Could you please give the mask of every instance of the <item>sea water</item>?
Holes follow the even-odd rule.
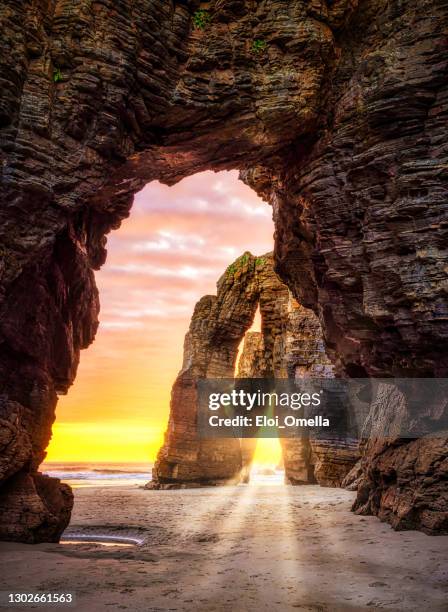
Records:
[[[40,471],[49,476],[57,478],[68,484],[74,488],[89,487],[117,486],[136,485],[142,485],[151,480],[151,472],[153,467],[151,463],[105,463],[83,462],[66,462],[62,463],[50,462],[46,462],[40,466]]]

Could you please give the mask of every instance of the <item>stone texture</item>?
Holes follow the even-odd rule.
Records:
[[[20,525],[13,533],[10,526],[2,521],[17,515],[3,512],[0,519],[0,538],[10,539],[12,533],[22,541],[37,541],[40,536],[45,540],[69,519],[70,502],[53,505],[49,499],[48,523],[55,526],[53,531],[38,528],[38,521],[44,523],[45,495],[54,496],[56,487],[61,486],[61,501],[69,498],[66,485],[59,485],[57,481],[41,489],[37,496],[34,485],[37,478],[35,472],[46,455],[45,451],[51,436],[51,427],[55,418],[56,392],[66,392],[75,375],[80,348],[88,346],[94,337],[97,328],[98,298],[92,271],[87,264],[82,245],[74,239],[71,230],[62,233],[41,258],[29,266],[10,286],[9,299],[0,306],[0,334],[2,341],[0,348],[0,445],[6,444],[1,451],[1,473],[10,476],[18,472],[31,472],[30,478],[13,479],[5,484],[10,490],[15,482],[20,483],[19,499],[23,501],[26,482],[30,484],[29,499],[35,499],[39,509],[35,511],[28,525],[24,520],[30,516],[26,513],[20,516]],[[3,505],[13,499],[11,491],[3,500]],[[59,524],[53,512],[61,512]]]
[[[407,443],[397,441],[393,444],[377,444],[369,448],[362,461],[364,469],[358,487],[358,496],[353,508],[359,514],[375,514],[392,525],[396,529],[420,529],[430,535],[443,533],[448,534],[448,494],[447,490],[448,462],[446,452],[446,440],[439,438],[423,438]]]
[[[197,434],[197,381],[202,378],[233,378],[235,374],[238,349],[253,321],[257,307],[261,308],[261,334],[250,333],[246,336],[237,376],[267,378],[272,377],[284,370],[284,353],[277,348],[284,343],[283,336],[286,331],[289,299],[289,291],[274,272],[272,252],[257,258],[247,252],[229,266],[217,284],[217,296],[204,296],[196,306],[184,344],[184,355],[183,366],[173,387],[168,428],[153,471],[153,480],[148,486],[155,488],[177,485],[196,484],[208,485],[230,483],[248,479],[255,443],[249,440],[242,441],[229,439],[217,440],[199,440]]]
[[[298,379],[315,378],[333,378],[335,374],[333,366],[326,353],[322,335],[322,329],[318,319],[312,311],[300,305],[288,290],[288,296],[282,303],[282,313],[280,331],[276,339],[276,343],[274,373],[277,378],[285,377]],[[309,440],[305,438],[300,440],[281,438],[286,481],[292,484],[318,483],[323,486],[341,486],[342,481],[359,457],[358,441],[334,436],[328,440],[320,436]]]
[[[256,439],[231,439],[201,440],[197,434],[197,420],[198,408],[197,385],[201,378],[234,378],[239,345],[244,338],[243,348],[238,362],[237,377],[242,378],[281,378],[287,376],[316,377],[333,376],[332,367],[325,353],[319,322],[313,312],[298,305],[274,271],[272,252],[257,258],[246,252],[227,268],[217,285],[217,296],[204,296],[196,305],[185,341],[183,366],[173,386],[169,422],[164,443],[158,454],[149,488],[160,488],[180,486],[226,484],[240,481],[248,482],[256,443]],[[291,484],[319,483],[325,486],[340,486],[343,479],[359,457],[357,445],[345,440],[314,440],[281,438],[286,481]],[[261,314],[261,332],[246,332],[253,320],[258,306]]]
[[[223,484],[239,481],[242,464],[240,443],[238,439],[207,440],[198,438],[197,429],[197,381],[204,378],[233,378],[239,346],[244,335],[251,325],[257,307],[259,291],[257,268],[257,259],[247,252],[230,265],[218,282],[216,296],[204,296],[196,305],[184,344],[184,356],[182,368],[173,386],[171,400],[169,421],[164,443],[158,454],[154,468],[152,481],[148,486],[152,488],[161,488],[166,486],[199,484],[204,485]]]
[[[201,4],[196,0],[120,0],[48,2],[3,0],[0,10],[3,53],[0,59],[0,149],[1,153],[0,262],[0,395],[23,406],[25,427],[33,448],[30,473],[37,469],[51,434],[57,392],[65,392],[74,379],[80,350],[93,340],[97,322],[98,302],[92,272],[105,261],[105,235],[128,215],[134,193],[150,180],[158,179],[170,184],[199,170],[240,168],[244,179],[273,204],[276,227],[275,256],[278,271],[300,303],[316,312],[322,324],[327,350],[340,375],[445,376],[448,370],[446,261],[447,229],[447,38],[448,8],[445,0],[363,0],[313,0],[211,1],[208,5],[212,19],[205,32],[192,29],[192,14]],[[409,445],[416,461],[434,450],[429,442]],[[268,45],[262,54],[253,51],[253,40],[263,39]]]
[[[5,482],[0,491],[0,527],[2,540],[20,541],[31,544],[44,541],[51,542],[58,542],[62,533],[69,523],[73,504],[73,495],[69,486],[60,482],[58,479],[45,476],[39,473],[29,473],[22,471],[17,473]]]
[[[335,377],[334,367],[327,355],[322,335],[322,329],[318,319],[312,311],[302,306],[289,294],[289,298],[287,307],[286,328],[284,335],[285,340],[282,348],[284,365],[284,370],[288,377],[297,378],[331,378]]]
[[[332,360],[348,375],[391,376],[444,376],[447,371],[446,337],[448,333],[446,288],[447,202],[447,145],[444,136],[447,112],[446,78],[448,71],[446,31],[448,9],[445,2],[399,2],[365,2],[340,40],[340,56],[332,75],[333,88],[328,92],[327,113],[314,143],[296,151],[293,163],[284,172],[274,173],[269,167],[246,173],[246,180],[273,203],[276,226],[275,256],[279,273],[302,304],[318,312]]]
[[[10,402],[0,398],[0,482],[4,482],[8,477],[21,470],[27,462],[31,462],[32,452],[32,445],[30,437],[23,422],[23,409],[21,405],[16,402]]]
[[[364,2],[340,39],[340,56],[334,68],[321,130],[312,143],[302,140],[291,154],[294,160],[286,171],[273,171],[269,165],[261,165],[243,174],[245,180],[273,205],[276,228],[275,255],[278,272],[302,304],[315,310],[321,321],[328,353],[340,374],[354,376],[446,377],[448,369],[446,268],[447,258],[447,146],[444,134],[448,110],[447,81],[447,6],[445,2],[383,2]],[[448,438],[435,443],[430,440],[391,446],[379,462],[375,442],[364,447],[362,486],[355,507],[376,514],[393,525],[435,531],[438,527],[428,528],[424,517],[432,513],[434,525],[444,525],[444,516],[439,500],[446,487],[442,479],[432,479],[432,466],[448,455]],[[417,497],[421,476],[407,471],[406,486],[393,487],[393,503],[385,496],[382,481],[405,455],[409,462],[428,467],[424,512]],[[402,510],[408,518],[402,521]]]
[[[238,360],[238,366],[237,377],[242,378],[263,378],[268,368],[266,362],[264,354],[264,344],[262,332],[255,332],[251,331],[246,333],[241,354]]]
[[[358,461],[360,454],[357,440],[353,440],[341,438],[320,438],[310,440],[312,452],[312,457],[314,472],[314,478],[321,486],[334,487],[341,487],[344,480],[347,475]]]
[[[364,474],[361,463],[362,462],[360,458],[353,467],[346,475],[341,483],[341,487],[352,491],[356,491],[360,487]]]
[[[371,405],[361,433],[362,443],[362,457],[355,472],[348,477],[344,485],[358,490],[358,496],[352,508],[358,514],[377,514],[380,518],[389,522],[397,529],[412,529],[419,528],[429,534],[448,533],[448,491],[446,486],[448,475],[448,461],[446,453],[446,439],[439,434],[412,440],[404,440],[399,438],[400,428],[405,424],[409,435],[424,424],[424,417],[433,422],[440,419],[439,433],[446,427],[446,391],[443,387],[436,393],[430,378],[426,386],[420,381],[413,385],[411,381],[397,381],[395,385],[379,383],[375,401]],[[415,437],[420,438],[416,431]]]

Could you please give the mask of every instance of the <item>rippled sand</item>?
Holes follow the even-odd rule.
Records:
[[[34,546],[6,543],[0,544],[2,563],[0,590],[18,589],[32,591],[77,592],[77,603],[74,609],[82,611],[110,610],[153,611],[159,610],[216,611],[271,611],[299,610],[336,612],[378,609],[397,611],[446,611],[448,607],[448,536],[430,537],[418,532],[396,532],[373,517],[358,517],[349,511],[354,494],[348,491],[310,486],[302,487],[241,485],[234,487],[165,491],[148,491],[137,487],[81,488],[75,491],[75,508],[69,534],[124,536],[142,541],[142,545],[124,548],[90,543]]]

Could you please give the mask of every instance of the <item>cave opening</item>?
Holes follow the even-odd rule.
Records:
[[[269,384],[272,379],[285,379],[334,377],[334,368],[326,353],[319,321],[313,312],[299,304],[275,271],[273,252],[256,257],[247,251],[230,265],[218,281],[216,295],[206,295],[197,302],[185,340],[183,365],[172,388],[168,427],[152,473],[151,488],[159,489],[194,486],[217,486],[250,482],[257,437],[264,439],[267,435],[254,422],[248,438],[240,439],[240,432],[233,430],[227,437],[216,436],[209,431],[202,435],[198,427],[201,381],[205,378],[219,383],[218,379],[251,379],[262,379]],[[350,448],[346,458],[337,464],[332,457],[334,444],[300,437],[281,436],[281,450],[285,482],[296,485],[326,482],[337,487],[358,457],[356,448]],[[260,331],[254,331],[252,325],[259,309]],[[266,441],[259,445],[259,454],[266,450]]]
[[[446,112],[446,4],[401,2],[379,12],[372,2],[323,2],[323,13],[312,3],[215,3],[216,16],[207,31],[193,29],[190,2],[153,2],[131,11],[126,1],[110,11],[99,3],[81,3],[72,11],[61,10],[61,3],[8,3],[4,30],[15,49],[15,61],[4,63],[6,104],[2,106],[5,232],[2,241],[2,357],[0,365],[7,435],[13,430],[14,458],[6,457],[3,479],[16,493],[3,494],[6,522],[21,525],[23,513],[10,515],[24,489],[40,504],[65,495],[54,516],[70,514],[68,492],[53,482],[54,496],[35,491],[41,479],[36,472],[50,435],[57,391],[71,384],[75,375],[79,350],[91,343],[96,325],[96,294],[92,271],[103,263],[102,236],[126,214],[131,194],[156,177],[171,183],[199,169],[244,167],[250,183],[277,203],[277,262],[294,294],[319,311],[325,326],[325,338],[341,372],[352,376],[443,375],[447,372],[444,225],[440,219],[445,202],[444,139]],[[101,333],[117,334],[111,351],[100,352],[100,338],[82,359],[79,382],[60,406],[50,456],[64,436],[73,461],[104,445],[96,461],[120,448],[127,459],[157,435],[141,420],[148,410],[148,396],[156,415],[162,375],[169,379],[168,367],[156,377],[155,368],[174,345],[164,337],[151,337],[153,350],[143,351],[134,376],[128,373],[126,348],[151,336],[133,309],[126,318],[104,320]],[[439,467],[427,485],[427,471],[411,477],[398,448],[390,452],[390,462],[397,466],[400,485],[384,491],[382,479],[375,475],[376,449],[364,449],[363,483],[356,510],[386,517],[394,526],[423,528],[435,533],[447,527],[438,502],[444,475]],[[101,364],[104,382],[100,396],[76,396],[92,358]],[[430,444],[408,443],[411,460],[431,456],[431,465],[444,465]],[[47,538],[48,511],[42,513],[43,535],[27,527],[12,538]],[[126,407],[141,416],[131,429],[124,429]],[[254,36],[266,38],[267,47],[259,54],[254,50]],[[143,317],[164,315],[164,301],[145,313]],[[184,281],[196,280],[194,265],[182,269]],[[428,489],[424,504],[414,494],[423,482]],[[157,236],[155,242],[161,251],[172,236]],[[149,392],[135,397],[144,380]],[[129,275],[145,274],[139,267],[130,267]],[[247,221],[240,224],[250,236],[253,227]],[[116,280],[123,297],[130,288]],[[107,369],[114,359],[121,362],[121,368]],[[20,33],[31,25],[32,39]],[[210,251],[202,246],[202,257],[206,261]],[[399,105],[390,92],[400,92]],[[214,223],[221,229],[228,221]]]
[[[216,293],[216,283],[235,258],[248,250],[257,255],[273,250],[273,226],[270,207],[238,179],[238,172],[206,172],[191,176],[170,187],[157,182],[150,183],[136,195],[130,217],[123,222],[121,228],[108,236],[108,259],[96,276],[101,302],[100,325],[95,341],[82,355],[76,380],[68,394],[60,397],[52,437],[42,469],[50,475],[55,472],[70,481],[70,473],[86,463],[108,469],[130,463],[138,469],[152,462],[161,446],[168,419],[170,389],[182,362],[183,337],[188,327],[195,303],[202,295]],[[255,329],[260,327],[260,313],[255,316]]]
[[[246,481],[248,484],[263,485],[273,485],[285,484],[285,473],[283,465],[283,451],[278,437],[265,437],[262,431],[259,435],[253,442],[255,447],[252,462],[249,472],[249,476]]]

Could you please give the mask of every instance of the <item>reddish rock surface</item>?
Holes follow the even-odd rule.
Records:
[[[221,484],[240,481],[243,464],[239,439],[204,440],[198,438],[197,427],[198,404],[197,383],[202,378],[234,378],[239,345],[252,323],[259,303],[264,331],[263,338],[263,351],[266,367],[271,366],[275,340],[273,330],[281,315],[280,294],[287,295],[287,288],[282,284],[273,271],[272,253],[257,258],[246,252],[229,266],[218,282],[216,296],[205,296],[197,303],[184,344],[184,355],[183,366],[173,387],[169,422],[164,444],[159,452],[153,472],[151,487],[192,484]],[[270,372],[266,370],[259,374],[266,377]]]
[[[0,514],[1,536],[3,540],[19,541],[32,544],[44,541],[49,542],[58,542],[62,533],[69,523],[73,504],[73,495],[70,487],[56,479],[37,473],[28,473],[22,470],[7,480],[0,490]]]
[[[362,432],[362,458],[343,484],[349,488],[357,488],[359,494],[352,509],[359,514],[377,514],[381,519],[390,522],[395,529],[420,529],[429,534],[448,533],[448,460],[446,452],[446,440],[441,426],[438,435],[414,436],[421,439],[402,440],[398,436],[398,428],[406,424],[411,435],[414,427],[419,427],[425,416],[432,422],[446,415],[446,392],[443,388],[435,392],[431,380],[414,384],[412,380],[392,385],[380,384],[376,400],[372,402]]]
[[[149,488],[159,488],[176,486],[222,484],[248,480],[256,443],[255,439],[226,439],[204,440],[199,438],[197,432],[198,406],[197,383],[202,378],[234,378],[238,347],[244,338],[243,348],[238,361],[238,378],[268,378],[333,376],[332,366],[325,353],[320,325],[314,313],[298,305],[274,272],[272,254],[255,257],[246,252],[232,264],[218,282],[217,296],[204,296],[196,306],[185,342],[183,367],[173,387],[169,422],[164,444],[159,452]],[[281,438],[286,481],[292,484],[318,483],[327,486],[340,486],[343,479],[359,457],[357,445],[344,440],[309,440]],[[261,332],[247,332],[259,305],[261,316]]]
[[[419,529],[431,535],[443,533],[448,534],[448,493],[447,489],[448,461],[446,454],[446,440],[439,438],[427,439],[423,438],[407,443],[397,441],[391,444],[379,443],[371,445],[361,462],[363,472],[358,487],[358,496],[353,508],[357,514],[375,514],[392,525],[396,529]]]
[[[317,0],[209,2],[211,20],[206,31],[192,29],[192,17],[199,1],[132,0],[73,3],[5,0],[0,8],[3,53],[0,59],[0,149],[1,153],[0,262],[0,394],[14,412],[19,403],[33,451],[25,470],[35,472],[50,438],[57,393],[65,392],[74,379],[80,350],[94,339],[99,304],[92,274],[105,260],[105,235],[129,213],[133,194],[149,180],[159,179],[169,184],[201,170],[240,168],[243,178],[273,204],[276,227],[275,257],[279,273],[300,303],[314,310],[321,321],[328,353],[341,375],[446,376],[448,369],[448,314],[446,282],[447,246],[447,44],[448,7],[443,0],[364,0]],[[407,445],[416,462],[436,451],[429,441]],[[6,473],[12,473],[22,460],[12,453],[2,463]],[[376,458],[373,453],[364,464],[372,495],[381,488],[367,473]],[[255,39],[267,44],[261,53],[254,49]],[[383,515],[377,504],[370,504],[370,511]],[[396,510],[391,508],[386,517],[393,523]],[[391,465],[398,450],[389,450]]]
[[[246,252],[229,267],[218,282],[216,296],[204,296],[196,305],[184,344],[183,364],[172,390],[169,421],[164,443],[158,454],[150,488],[197,484],[223,484],[239,480],[242,466],[240,443],[238,439],[205,440],[198,437],[197,426],[198,405],[197,386],[199,380],[205,378],[233,378],[238,350],[241,341],[252,322],[257,306],[259,290],[257,271],[257,259]]]
[[[267,366],[264,354],[264,344],[262,332],[257,332],[251,331],[246,333],[241,353],[238,360],[238,367],[237,376],[240,378],[263,378],[267,370]]]

